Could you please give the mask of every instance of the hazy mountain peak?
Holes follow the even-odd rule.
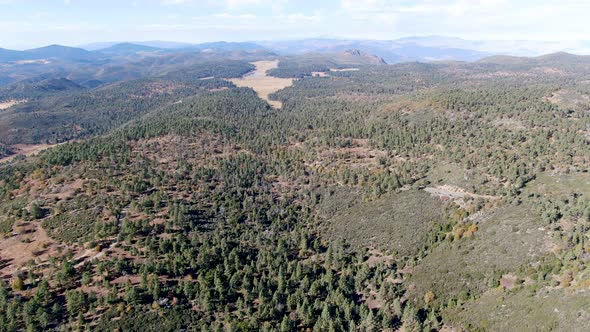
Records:
[[[356,59],[361,58],[366,62],[372,64],[386,64],[386,63],[381,57],[367,53],[357,49],[350,49],[343,52],[343,55],[347,57],[358,58]]]
[[[103,49],[97,51],[104,54],[117,55],[130,55],[142,52],[154,52],[163,51],[163,49],[154,47],[136,44],[128,42],[122,42],[124,43],[119,43]]]
[[[36,58],[40,59],[47,58],[56,58],[68,60],[88,60],[97,58],[97,54],[83,49],[82,48],[72,47],[55,44],[48,46],[26,50],[25,52],[33,54]]]

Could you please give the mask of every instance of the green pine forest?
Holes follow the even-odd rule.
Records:
[[[130,79],[121,79],[92,88],[48,80],[0,87],[0,100],[27,100],[0,112],[0,157],[12,156],[20,145],[44,144],[53,146],[33,156],[14,156],[0,165],[0,331],[503,331],[571,331],[590,325],[590,80],[590,59],[556,55],[540,61],[452,63],[357,64],[354,71],[329,71],[354,66],[327,59],[284,58],[271,76],[297,78],[292,85],[269,96],[283,104],[274,109],[251,88],[239,88],[226,79],[240,77],[254,69],[249,60],[211,60]],[[329,72],[323,77],[311,77],[315,71]]]

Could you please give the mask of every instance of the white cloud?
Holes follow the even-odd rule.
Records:
[[[27,14],[15,15],[11,9],[17,6],[28,8],[19,0],[0,0],[0,5],[10,6],[10,10],[0,10],[0,31],[19,31],[18,36],[8,36],[1,41],[7,46],[44,43],[48,41],[74,44],[69,41],[91,41],[117,39],[137,40],[143,38],[175,39],[179,36],[188,41],[283,39],[332,35],[348,38],[393,39],[398,37],[435,34],[460,37],[466,39],[513,40],[518,39],[541,40],[590,40],[590,26],[586,23],[590,7],[590,0],[343,0],[333,0],[329,2],[311,0],[107,0],[115,10],[128,11],[127,15],[108,16],[103,13],[89,14],[85,12],[85,1],[55,0],[56,9],[47,9],[49,16],[41,11],[22,10]],[[67,1],[73,3],[65,10],[61,10]],[[513,47],[519,44],[506,44],[506,49]]]
[[[214,14],[213,16],[217,18],[232,20],[252,20],[257,18],[257,16],[252,14],[235,14],[225,13],[221,13],[219,14]]]
[[[305,15],[301,13],[296,13],[294,14],[283,15],[279,17],[283,19],[288,23],[293,24],[304,24],[313,22],[317,23],[321,21],[321,16],[318,12],[313,15]]]
[[[376,15],[376,19],[379,23],[387,25],[392,26],[397,24],[400,18],[400,15],[396,13],[384,13],[382,14],[378,14]]]
[[[356,35],[361,34],[370,38],[391,39],[406,35],[447,35],[478,39],[491,39],[498,38],[521,39],[550,37],[557,40],[571,38],[573,34],[578,38],[588,38],[588,27],[585,16],[590,10],[590,0],[562,0],[558,2],[551,0],[405,0],[340,0],[339,13],[333,16],[334,20],[339,15],[342,21],[355,21],[358,26],[347,30]],[[344,26],[339,30],[344,31],[348,27]]]
[[[383,6],[383,1],[375,0],[341,0],[341,6],[344,10],[351,11],[355,11],[359,10],[366,11],[371,11]]]
[[[183,5],[190,4],[194,1],[190,0],[161,0],[160,3],[164,5]]]
[[[232,8],[242,7],[243,6],[258,5],[264,2],[264,0],[226,0],[226,6]]]

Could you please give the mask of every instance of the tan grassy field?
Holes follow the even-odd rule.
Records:
[[[278,101],[270,100],[269,95],[284,88],[291,86],[293,83],[294,79],[286,78],[279,78],[268,76],[267,71],[278,67],[279,60],[272,60],[270,61],[259,61],[251,63],[257,67],[255,71],[244,76],[245,77],[234,79],[230,79],[230,81],[239,87],[249,87],[255,90],[261,98],[265,100],[272,106],[276,108],[282,108],[282,103]]]

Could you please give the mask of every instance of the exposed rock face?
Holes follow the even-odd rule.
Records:
[[[368,63],[369,64],[386,64],[386,62],[381,58],[375,55],[369,54],[364,52],[357,49],[349,49],[344,52],[344,56],[351,57],[364,58],[364,62]]]

